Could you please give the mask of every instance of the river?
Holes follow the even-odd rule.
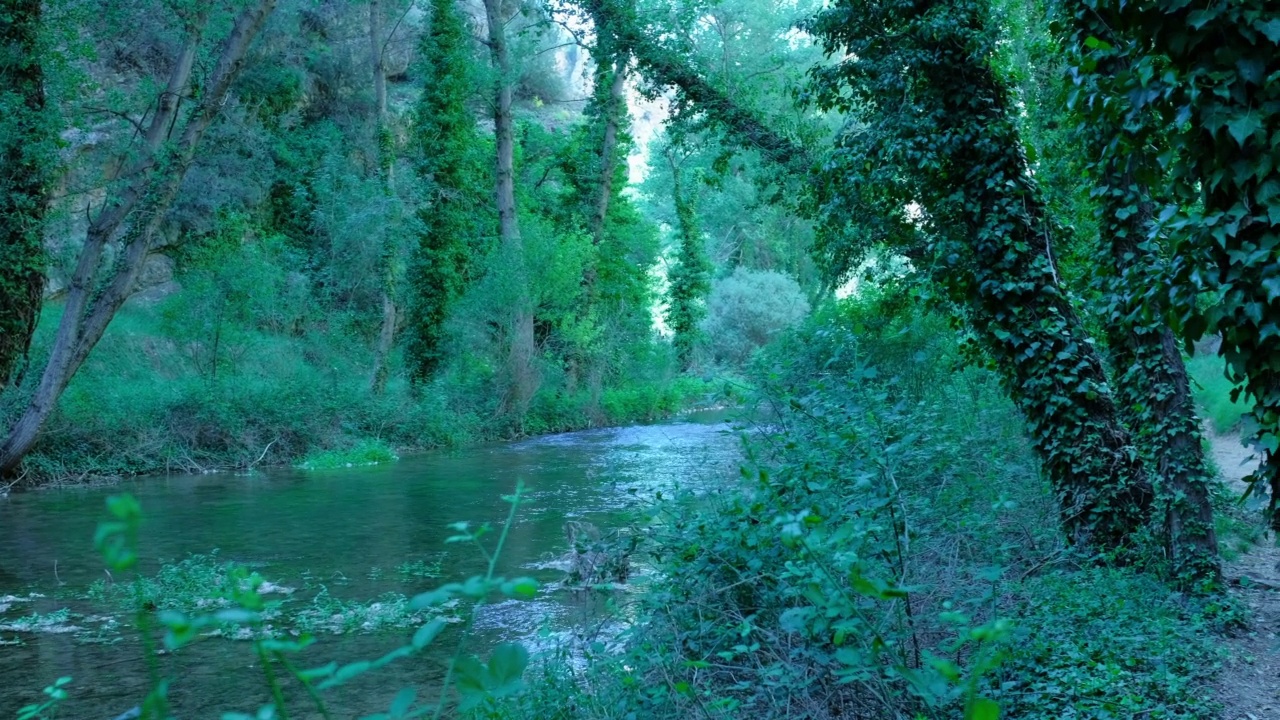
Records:
[[[21,493],[0,500],[0,629],[0,681],[0,717],[12,717],[20,707],[42,699],[41,688],[63,676],[73,678],[58,717],[109,719],[139,703],[148,686],[147,665],[126,613],[102,598],[90,599],[89,587],[108,576],[92,542],[96,524],[105,518],[105,497],[125,491],[136,496],[144,511],[139,572],[153,576],[163,563],[216,551],[216,559],[248,566],[279,585],[297,589],[284,606],[303,606],[322,591],[344,601],[368,603],[389,592],[408,596],[482,572],[484,562],[474,547],[444,543],[456,521],[501,525],[509,506],[501,499],[523,481],[525,493],[499,565],[500,574],[534,576],[543,586],[534,600],[500,602],[483,607],[476,620],[475,650],[506,639],[532,642],[580,623],[594,601],[561,586],[564,575],[554,561],[568,551],[563,524],[572,518],[611,528],[627,524],[633,511],[663,494],[711,489],[733,471],[739,457],[739,441],[721,414],[700,414],[667,424],[587,431],[408,457],[388,465],[321,471],[274,469],[245,476],[222,474],[137,479],[110,486]],[[223,711],[254,712],[268,697],[250,642],[210,637],[161,659],[161,670],[174,680],[170,693],[175,713],[183,717],[219,717]],[[332,692],[325,698],[334,717],[352,717],[385,710],[399,688],[414,685],[431,697],[457,632],[442,634],[435,651],[400,661]],[[413,629],[317,634],[318,641],[297,659],[303,667],[370,659],[404,642]],[[46,632],[13,631],[23,618],[65,610],[73,614]]]

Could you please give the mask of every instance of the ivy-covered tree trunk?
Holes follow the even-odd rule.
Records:
[[[1181,350],[1163,315],[1164,305],[1157,296],[1167,286],[1153,283],[1161,277],[1148,266],[1158,261],[1137,242],[1149,228],[1149,203],[1144,202],[1132,216],[1133,222],[1115,221],[1118,206],[1104,202],[1101,211],[1116,275],[1107,283],[1112,300],[1107,335],[1114,371],[1117,399],[1142,457],[1152,472],[1159,503],[1164,516],[1164,538],[1173,576],[1181,581],[1212,580],[1218,576],[1217,545],[1209,488],[1212,476],[1204,454],[1202,435]]]
[[[521,423],[539,383],[534,330],[534,316],[522,241],[518,223],[514,187],[514,155],[515,143],[512,107],[513,93],[511,65],[505,33],[505,18],[502,12],[502,0],[484,0],[491,57],[497,75],[494,104],[496,155],[496,182],[495,193],[499,222],[500,237],[511,272],[514,295],[508,330],[508,385],[504,406]]]
[[[1125,553],[1134,532],[1146,524],[1154,494],[1111,393],[1102,361],[1059,282],[1052,249],[1054,230],[1024,154],[1009,85],[992,66],[999,53],[995,34],[985,24],[992,10],[985,0],[841,0],[819,15],[809,28],[841,62],[814,71],[825,106],[867,115],[858,142],[870,152],[852,159],[848,182],[861,186],[868,173],[883,167],[883,176],[902,187],[882,213],[902,213],[908,204],[917,203],[921,211],[917,220],[931,238],[935,282],[964,313],[969,327],[996,363],[1011,396],[1026,418],[1045,473],[1058,493],[1062,523],[1071,542],[1115,556]]]
[[[394,198],[394,177],[395,153],[393,136],[387,120],[387,89],[384,56],[385,42],[382,37],[382,0],[370,0],[369,19],[370,60],[375,100],[374,132],[378,155],[378,165],[387,202]],[[374,364],[370,383],[372,392],[380,393],[384,390],[388,373],[387,362],[394,344],[398,314],[396,295],[396,258],[398,254],[395,239],[395,234],[385,227],[381,229],[383,240],[380,252],[382,279],[382,319],[375,350]]]
[[[1214,580],[1218,576],[1217,543],[1209,494],[1210,470],[1204,454],[1202,435],[1181,350],[1167,320],[1170,308],[1167,291],[1176,281],[1164,249],[1152,239],[1154,203],[1151,188],[1166,186],[1171,181],[1157,154],[1165,139],[1161,118],[1153,112],[1132,115],[1111,99],[1117,95],[1114,83],[1130,71],[1128,51],[1097,14],[1077,7],[1067,42],[1073,54],[1071,105],[1080,119],[1074,133],[1088,150],[1086,164],[1094,183],[1099,232],[1112,262],[1102,277],[1103,296],[1108,301],[1104,312],[1118,401],[1143,457],[1152,472],[1165,521],[1164,535],[1173,575],[1181,581]]]
[[[682,370],[690,369],[700,332],[700,324],[706,313],[705,298],[710,288],[708,261],[703,246],[703,240],[694,208],[682,183],[679,164],[669,151],[668,162],[672,172],[673,185],[672,194],[678,222],[679,243],[675,262],[668,274],[670,290],[666,319],[673,333],[673,340],[678,362]]]
[[[179,114],[179,98],[186,97],[208,16],[201,11],[190,24],[186,42],[171,68],[170,77],[143,136],[140,156],[130,164],[122,177],[130,179],[119,193],[112,196],[91,222],[68,287],[62,315],[46,365],[24,410],[9,429],[0,449],[0,475],[13,471],[32,445],[68,383],[99,341],[117,311],[132,294],[154,240],[180,188],[205,132],[222,110],[222,104],[243,67],[245,54],[275,6],[275,0],[260,0],[243,8],[222,44],[200,98],[174,137],[169,137]],[[119,236],[121,249],[103,282],[98,283],[105,248]]]
[[[45,112],[44,83],[39,44],[42,3],[38,0],[0,0],[0,390],[6,387],[19,362],[26,356],[42,303],[45,278],[45,256],[43,242],[43,225],[53,137]]]
[[[425,86],[416,112],[413,134],[419,174],[425,184],[426,200],[417,213],[420,231],[409,255],[406,271],[406,359],[410,376],[416,381],[431,380],[443,363],[444,324],[463,287],[469,261],[468,238],[478,235],[490,214],[486,174],[481,170],[481,144],[474,115],[466,105],[472,91],[468,66],[472,61],[469,34],[454,0],[432,0],[429,31],[422,36],[420,47]]]
[[[1272,527],[1280,531],[1280,120],[1280,7],[1274,0],[1191,3],[1168,0],[1121,2],[1114,0],[1083,0],[1079,13],[1095,14],[1133,56],[1133,66],[1115,85],[1129,101],[1130,118],[1160,111],[1170,124],[1183,129],[1176,151],[1167,158],[1177,173],[1187,206],[1198,202],[1202,208],[1177,224],[1184,230],[1178,253],[1185,258],[1209,257],[1206,265],[1187,264],[1187,278],[1199,279],[1221,299],[1205,320],[1189,298],[1181,306],[1192,338],[1207,325],[1222,334],[1221,350],[1231,377],[1253,403],[1252,417],[1259,429],[1254,439],[1264,458],[1260,468],[1251,478],[1255,490],[1270,486]],[[1094,38],[1091,44],[1103,49],[1106,38]]]
[[[599,187],[595,206],[591,221],[591,230],[594,244],[598,249],[603,242],[610,201],[613,197],[619,145],[619,130],[626,112],[625,86],[627,60],[624,55],[611,59],[602,58],[598,59],[606,70],[598,74],[596,81],[602,87],[597,89],[597,96],[603,94],[601,112],[604,129],[600,152],[600,170]],[[608,87],[607,94],[600,92],[604,87]]]

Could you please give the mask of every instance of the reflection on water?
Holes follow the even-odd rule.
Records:
[[[161,562],[217,549],[221,558],[253,566],[271,580],[300,586],[309,577],[337,597],[366,600],[391,590],[411,596],[442,581],[407,578],[391,570],[403,563],[441,557],[444,579],[457,579],[481,572],[480,558],[462,545],[443,545],[450,522],[501,523],[508,508],[501,499],[522,479],[527,492],[501,561],[501,574],[534,576],[549,587],[533,601],[500,603],[485,608],[477,620],[482,645],[503,638],[526,637],[578,621],[595,601],[554,589],[563,574],[545,561],[566,551],[562,525],[567,518],[584,519],[602,525],[617,524],[626,510],[662,491],[711,489],[736,463],[738,443],[728,424],[706,416],[672,424],[589,431],[407,458],[393,465],[322,472],[279,470],[253,476],[211,475],[143,479],[112,487],[18,494],[0,501],[0,595],[37,592],[47,596],[31,604],[16,604],[0,616],[0,624],[34,611],[48,612],[65,607],[87,615],[96,609],[82,598],[87,587],[105,573],[91,543],[106,495],[127,491],[137,496],[144,510],[141,571],[153,574]],[[90,644],[72,634],[22,634],[22,646],[0,645],[0,718],[41,699],[40,689],[62,675],[74,678],[63,716],[109,719],[139,702],[148,682],[140,648],[131,636],[111,644]],[[179,716],[208,717],[225,710],[251,710],[263,697],[261,675],[247,643],[208,639],[163,660],[166,674],[181,677],[170,693]],[[400,686],[438,683],[441,657],[428,655],[401,662],[346,686],[331,696],[333,714],[347,717],[385,709]],[[305,666],[370,658],[400,643],[407,634],[325,636],[299,660]],[[14,633],[0,633],[0,640],[14,640]],[[447,633],[439,647],[452,647]]]

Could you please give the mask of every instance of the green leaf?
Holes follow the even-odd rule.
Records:
[[[333,676],[317,687],[320,689],[325,689],[337,686],[342,684],[367,671],[372,668],[373,664],[368,661],[359,661],[340,667]]]
[[[309,682],[318,679],[331,676],[336,671],[338,666],[336,662],[331,662],[324,666],[303,670],[297,673],[298,677],[305,682]]]
[[[1268,38],[1272,43],[1280,43],[1280,19],[1273,18],[1264,22],[1260,21],[1255,21],[1254,26]]]
[[[457,679],[456,683],[459,693],[466,695],[471,694],[482,693],[486,691],[488,674],[482,663],[472,655],[458,659],[454,664],[454,673]]]
[[[498,688],[507,687],[520,682],[529,659],[528,651],[520,644],[506,643],[496,647],[491,655],[489,663],[489,673]]]
[[[412,598],[409,603],[409,607],[414,610],[421,610],[437,606],[454,598],[456,594],[462,590],[462,585],[455,583],[450,583],[435,590],[422,593]]]
[[[1226,123],[1229,132],[1242,148],[1245,143],[1257,130],[1261,129],[1262,125],[1257,116],[1252,112],[1248,112],[1242,115],[1237,115]]]
[[[412,687],[407,687],[400,690],[393,700],[390,706],[390,715],[395,718],[403,717],[407,714],[416,698],[416,689]]]
[[[219,611],[214,616],[217,621],[239,624],[246,624],[256,622],[259,618],[259,614],[246,610],[233,608]]]
[[[536,596],[538,585],[537,581],[528,577],[519,577],[507,582],[503,584],[501,589],[504,595],[511,597],[517,597],[521,599],[531,599]]]
[[[416,630],[412,640],[413,647],[417,649],[422,649],[431,643],[439,634],[446,624],[442,619],[438,618]]]
[[[970,707],[965,716],[965,720],[999,720],[1000,710],[999,706],[994,700],[983,698],[975,701]]]

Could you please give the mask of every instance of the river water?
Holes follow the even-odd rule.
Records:
[[[43,699],[39,690],[62,675],[73,678],[58,717],[109,719],[139,703],[148,686],[147,664],[134,632],[110,632],[109,616],[128,622],[118,607],[87,598],[87,589],[106,574],[92,543],[95,527],[105,516],[104,498],[119,492],[133,493],[143,507],[140,572],[153,575],[163,562],[217,551],[217,559],[247,565],[277,584],[299,588],[286,604],[303,604],[320,589],[344,600],[366,603],[390,592],[411,595],[482,572],[484,561],[472,547],[443,543],[457,521],[501,525],[509,506],[500,498],[522,481],[526,491],[500,562],[500,575],[536,577],[543,586],[535,600],[496,603],[480,609],[473,648],[480,654],[499,640],[534,641],[583,621],[593,601],[559,585],[565,574],[553,562],[568,551],[563,524],[572,518],[611,528],[627,523],[631,512],[663,493],[712,490],[732,472],[739,457],[739,441],[722,415],[701,414],[668,424],[587,431],[410,457],[388,465],[325,471],[271,470],[247,476],[224,474],[138,479],[107,488],[83,488],[14,494],[0,503],[0,628],[35,614],[69,609],[71,632],[0,632],[0,718],[12,717],[19,707]],[[222,711],[252,712],[268,698],[250,642],[211,637],[161,659],[161,672],[174,679],[170,694],[176,714],[183,717],[219,717]],[[385,710],[399,688],[416,685],[429,697],[457,635],[445,632],[437,650],[389,665],[326,696],[334,717],[351,717]],[[303,667],[373,658],[403,643],[413,630],[324,634],[296,660]],[[416,577],[395,568],[419,562],[439,563],[440,579]]]

